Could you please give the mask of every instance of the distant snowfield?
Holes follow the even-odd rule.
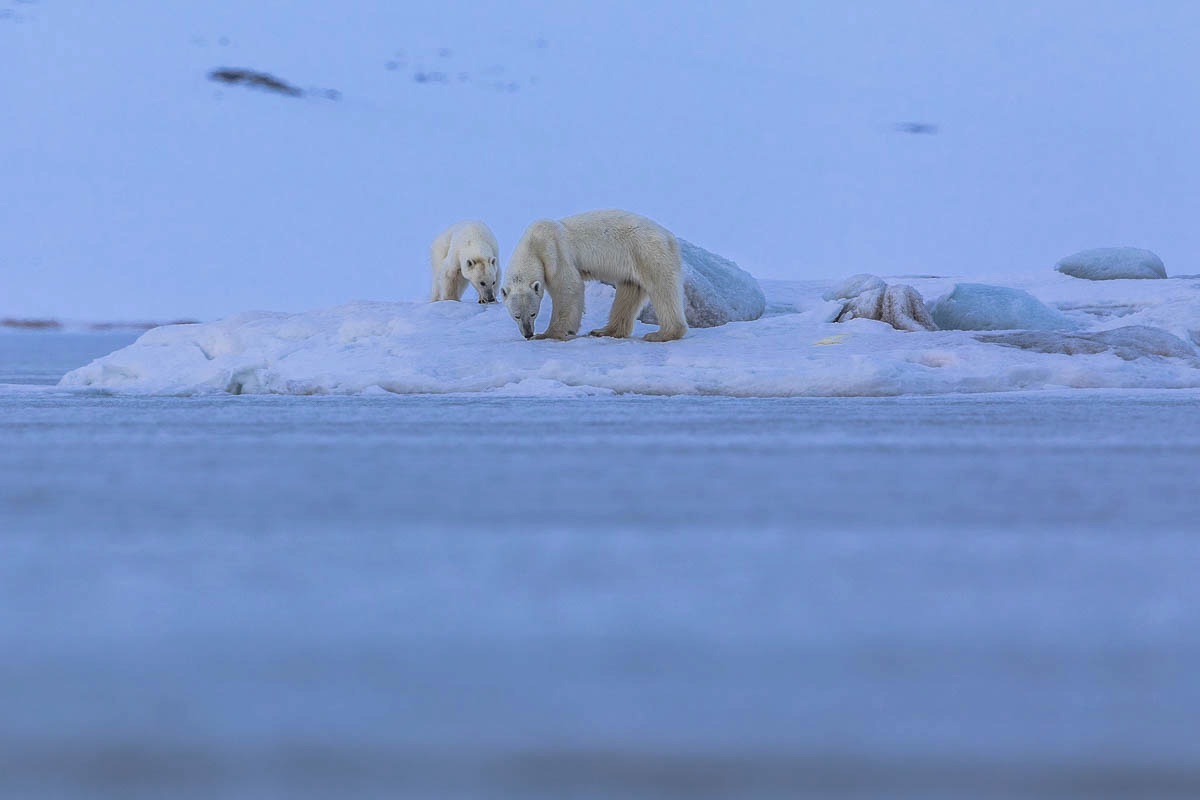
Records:
[[[1027,290],[1068,315],[1080,328],[1070,332],[1037,334],[1038,350],[984,341],[990,334],[964,331],[902,332],[870,319],[831,323],[842,305],[820,297],[832,282],[763,282],[769,309],[763,319],[692,331],[683,341],[663,344],[582,337],[567,342],[523,340],[502,305],[482,306],[472,302],[410,303],[363,302],[299,313],[248,312],[212,323],[163,327],[148,332],[131,345],[65,375],[59,387],[141,394],[352,394],[495,393],[546,396],[616,393],[753,397],[826,396],[878,396],[991,392],[1055,388],[1200,388],[1200,279],[1092,282],[1056,275],[990,281]],[[1071,355],[1053,351],[1070,336],[1142,325],[1118,347],[1091,346],[1093,352]],[[602,325],[609,309],[611,289],[591,285],[584,330]],[[888,283],[912,283],[929,301],[952,290],[955,279],[895,276]],[[1173,349],[1160,347],[1164,332],[1180,338]],[[639,324],[635,332],[639,336],[655,328]]]

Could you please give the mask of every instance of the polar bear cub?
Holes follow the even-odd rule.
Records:
[[[589,333],[594,336],[630,337],[634,322],[647,298],[653,303],[661,328],[645,336],[646,341],[667,341],[682,338],[688,329],[684,311],[682,268],[679,244],[674,235],[650,219],[622,210],[599,210],[571,216],[558,221],[542,220],[530,224],[512,255],[500,296],[526,339],[566,339],[578,333],[584,309],[584,281],[597,280],[616,286],[616,294],[607,325]],[[534,335],[534,325],[544,293],[550,293],[552,304],[550,324],[543,333]]]
[[[460,300],[469,282],[477,290],[479,303],[495,303],[495,294],[500,275],[498,258],[499,250],[495,236],[485,223],[478,221],[462,221],[446,229],[432,242],[430,257],[433,281],[431,301]]]

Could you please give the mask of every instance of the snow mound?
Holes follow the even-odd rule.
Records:
[[[901,331],[937,330],[920,294],[913,287],[906,285],[888,285],[884,284],[882,288],[871,288],[856,296],[852,296],[845,304],[836,321],[840,323],[859,318],[882,321]],[[847,289],[845,283],[841,290]]]
[[[968,283],[956,284],[951,294],[936,300],[930,310],[933,322],[942,330],[1069,330],[1077,327],[1076,323],[1060,311],[1050,308],[1026,291],[1007,287]]]
[[[1136,279],[1166,279],[1167,275],[1163,261],[1154,253],[1144,249],[1127,247],[1099,248],[1081,251],[1060,260],[1056,266],[1056,270],[1072,277],[1091,280]]]
[[[862,273],[851,276],[824,293],[823,298],[828,301],[850,299],[872,291],[885,289],[887,285],[884,280],[873,274]]]
[[[361,303],[294,314],[251,312],[210,323],[161,327],[147,332],[133,344],[65,375],[61,388],[121,393],[184,395],[216,393],[337,394],[470,393],[563,398],[612,393],[745,396],[879,396],[1003,391],[1066,387],[1149,388],[1200,387],[1200,359],[1185,352],[1187,331],[1200,330],[1200,283],[1182,281],[1094,283],[1054,275],[1055,284],[1028,284],[1042,294],[1058,291],[1062,300],[1088,306],[1136,307],[1112,326],[1113,316],[1078,315],[1091,323],[1084,332],[1010,334],[981,342],[981,334],[952,330],[901,333],[883,322],[862,318],[832,323],[844,303],[822,300],[829,283],[767,281],[768,301],[778,312],[760,319],[691,331],[683,340],[667,343],[581,337],[566,341],[524,341],[502,306],[455,302]],[[590,283],[586,295],[585,327],[600,327],[607,316],[614,290]],[[946,279],[907,279],[928,295],[953,288]],[[653,330],[639,322],[635,336]]]
[[[1144,326],[1127,326],[1104,331],[1089,333],[1067,334],[1049,331],[1026,331],[981,335],[977,337],[980,341],[1044,353],[1056,353],[1069,355],[1094,354],[1109,352],[1126,361],[1147,357],[1196,359],[1196,353],[1192,346],[1180,338],[1160,329]]]
[[[683,239],[679,239],[683,268],[685,300],[685,316],[690,327],[697,328],[717,327],[735,321],[749,321],[758,319],[763,315],[766,305],[764,293],[753,276],[740,268],[732,261],[708,251]],[[640,321],[653,325],[659,324],[652,305],[648,304],[639,317]]]

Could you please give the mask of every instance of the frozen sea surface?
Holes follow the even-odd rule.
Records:
[[[165,326],[150,331],[130,346],[69,372],[61,386],[123,394],[194,395],[223,394],[495,393],[555,397],[589,394],[617,394],[771,397],[903,396],[1055,389],[1200,389],[1200,284],[1195,279],[1088,281],[1052,274],[1007,276],[1002,285],[965,287],[952,278],[888,276],[889,285],[910,285],[926,299],[949,294],[954,312],[945,318],[974,330],[900,331],[873,318],[834,323],[845,311],[844,302],[824,300],[832,287],[828,281],[764,282],[767,314],[761,319],[693,330],[682,340],[663,346],[638,340],[581,337],[568,341],[523,341],[503,306],[453,302],[363,302],[297,313],[247,312],[206,324]],[[976,330],[1068,328],[1083,335],[1117,336],[1127,346],[1064,347],[1046,332],[1037,348],[1018,338],[1003,345]],[[611,287],[591,284],[581,331],[603,325],[614,298]],[[637,336],[652,329],[638,324]]]
[[[557,399],[483,396],[106,396],[9,385],[0,396],[0,795],[18,797],[597,797],[1194,797],[1200,795],[1200,591],[1195,578],[1200,561],[1200,393],[1089,391],[911,398],[780,399],[599,397]],[[46,375],[88,342],[31,336],[44,355],[17,370],[1,348],[0,374]]]

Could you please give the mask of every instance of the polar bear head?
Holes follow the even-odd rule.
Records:
[[[460,266],[461,273],[476,289],[478,296],[478,302],[482,304],[493,303],[496,299],[496,290],[500,275],[497,257],[474,256],[463,256]]]
[[[538,314],[544,293],[544,287],[541,280],[512,280],[512,274],[501,291],[501,297],[509,313],[517,323],[525,339],[534,337],[534,322]]]

